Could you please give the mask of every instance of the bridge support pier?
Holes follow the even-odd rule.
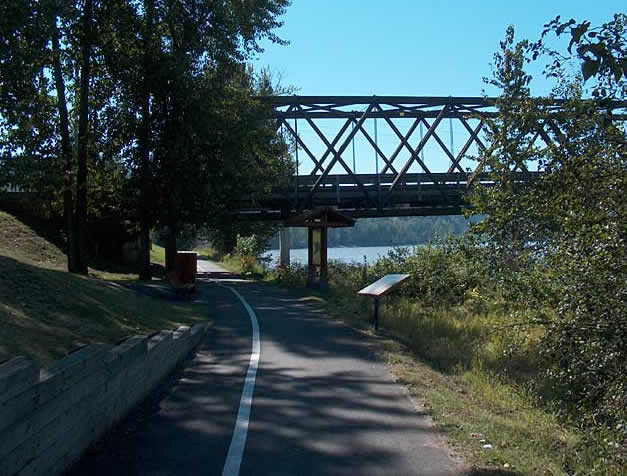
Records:
[[[280,250],[280,267],[286,267],[290,265],[290,237],[289,228],[285,227],[282,227],[279,232]]]

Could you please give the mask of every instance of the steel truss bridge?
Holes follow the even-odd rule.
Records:
[[[468,159],[468,155],[487,150],[490,145],[486,143],[487,120],[496,116],[496,98],[472,97],[347,96],[273,96],[260,99],[272,107],[272,115],[276,123],[293,143],[297,173],[292,176],[286,186],[263,195],[249,197],[238,204],[239,216],[253,219],[285,221],[303,211],[326,206],[353,217],[414,216],[460,214],[466,203],[466,195],[471,185],[489,186],[493,183],[482,164]],[[555,100],[546,106],[549,113],[543,121],[539,122],[532,143],[537,141],[547,147],[563,144],[567,140],[552,117],[563,109],[563,101]],[[369,149],[368,154],[376,160],[374,173],[356,173],[354,140],[357,136]],[[534,180],[541,172],[528,169],[520,162],[512,171],[518,181]],[[384,151],[377,137],[377,126],[386,128],[387,134],[397,143],[393,150]],[[463,140],[456,149],[453,144],[453,130],[462,132]],[[340,127],[330,133],[325,126],[331,122]],[[306,128],[309,135],[301,133]]]

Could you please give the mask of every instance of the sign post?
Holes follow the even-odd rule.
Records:
[[[388,274],[357,292],[359,295],[373,297],[374,299],[374,322],[375,330],[378,331],[379,323],[379,302],[380,298],[386,295],[398,286],[410,278],[410,274]]]

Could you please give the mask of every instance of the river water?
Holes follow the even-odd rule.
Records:
[[[381,257],[385,255],[395,247],[389,246],[372,246],[370,247],[344,247],[328,248],[328,259],[348,263],[358,263],[362,264],[364,261],[364,257],[369,264],[373,263]],[[306,265],[308,260],[307,248],[290,249],[290,261],[294,264],[296,263]],[[269,251],[264,255],[271,257],[271,262],[270,266],[276,266],[279,260],[280,252],[277,248]],[[415,245],[403,245],[403,247],[412,247]]]

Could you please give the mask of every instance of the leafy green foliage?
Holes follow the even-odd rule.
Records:
[[[368,269],[367,279],[373,280],[386,274],[399,273],[411,274],[411,278],[398,291],[400,295],[411,297],[431,307],[452,306],[464,302],[467,291],[481,287],[487,278],[488,264],[486,252],[474,242],[470,236],[456,237],[452,236],[445,239],[437,239],[424,246],[416,247],[411,250],[407,248],[399,248],[392,250]]]
[[[542,353],[550,363],[548,374],[568,416],[589,427],[606,426],[621,433],[622,445],[627,439],[627,368],[624,363],[627,359],[627,240],[627,209],[624,198],[627,188],[626,135],[622,125],[611,120],[608,111],[625,100],[626,80],[613,66],[624,59],[624,15],[615,15],[614,20],[594,30],[588,22],[559,22],[559,18],[548,24],[545,32],[552,31],[559,35],[568,30],[571,35],[570,51],[574,46],[586,77],[595,77],[592,99],[584,98],[582,86],[577,78],[569,78],[559,59],[566,56],[526,42],[514,43],[513,30],[509,29],[495,61],[495,76],[490,82],[501,89],[502,94],[497,102],[498,117],[490,123],[489,139],[493,146],[480,159],[494,179],[494,187],[474,192],[473,209],[489,216],[474,229],[488,240],[486,246],[494,260],[495,276],[508,299],[519,308],[533,310],[527,325],[540,325],[545,329],[540,342]],[[545,53],[554,59],[548,74],[559,79],[553,96],[565,100],[561,114],[552,113],[544,101],[530,99],[528,84],[531,78],[523,71],[528,51],[535,57]],[[535,164],[544,174],[536,180],[518,184],[513,170],[523,170]],[[551,124],[549,145],[537,141],[537,124]],[[613,451],[613,458],[625,458],[624,453]]]
[[[245,7],[235,2],[196,2],[189,9],[180,4],[147,0],[144,9],[136,9],[137,25],[144,35],[144,42],[138,45],[136,63],[142,66],[137,72],[142,81],[131,80],[126,94],[127,102],[137,112],[139,139],[132,155],[133,179],[141,193],[138,208],[145,226],[156,223],[175,232],[185,224],[205,225],[225,231],[232,246],[234,239],[230,208],[244,194],[251,194],[270,186],[289,172],[289,158],[272,122],[264,119],[267,115],[263,105],[253,98],[258,94],[267,94],[272,86],[267,73],[256,74],[244,64],[252,52],[259,50],[258,41],[263,37],[282,43],[271,31],[281,23],[275,18],[282,13],[287,4],[286,0],[271,0],[251,3]],[[171,256],[176,244],[166,246],[167,256]],[[127,66],[131,72],[135,69],[132,64]]]
[[[304,287],[307,282],[308,273],[307,266],[296,263],[292,263],[288,266],[280,266],[272,271],[271,276],[277,283],[287,287]]]
[[[550,76],[560,76],[563,63],[576,58],[579,62],[584,82],[594,78],[597,82],[592,92],[593,96],[599,98],[610,98],[625,94],[625,83],[620,81],[627,75],[627,40],[625,35],[627,26],[627,15],[623,13],[616,13],[612,20],[594,28],[589,21],[577,22],[574,18],[564,22],[559,15],[544,26],[541,38],[534,44],[528,45],[534,60],[541,55],[546,55],[553,59],[546,70]],[[545,46],[545,36],[551,32],[558,36],[570,33],[570,39],[566,53]]]
[[[264,237],[253,234],[252,235],[244,236],[237,234],[236,243],[234,250],[235,255],[239,258],[241,271],[245,274],[249,274],[254,272],[262,254],[268,249],[267,245],[268,241]]]
[[[343,288],[349,288],[351,293],[356,291],[387,274],[407,273],[411,275],[410,279],[394,292],[395,295],[409,298],[423,306],[431,308],[453,307],[473,298],[472,291],[485,293],[491,286],[489,279],[489,264],[487,251],[470,233],[460,236],[449,236],[445,238],[436,238],[425,245],[412,248],[396,247],[383,256],[373,264],[353,265],[331,262],[329,275],[333,285],[339,285]],[[278,268],[276,272],[279,280],[295,284],[304,284],[306,275],[304,266],[292,265],[286,269]]]
[[[61,162],[57,157],[57,138],[55,101],[49,94],[52,86],[42,67],[48,54],[45,18],[26,1],[7,1],[0,5],[0,86],[0,185],[9,184],[32,192],[31,200],[37,200],[48,213],[55,208],[52,204],[59,199],[60,170]]]
[[[136,226],[139,220],[143,238],[151,225],[168,225],[174,232],[185,224],[223,226],[229,221],[228,204],[242,196],[267,188],[289,174],[291,164],[285,145],[267,115],[263,105],[252,98],[257,94],[271,94],[274,86],[268,71],[257,74],[244,64],[256,52],[262,39],[284,44],[273,32],[289,1],[271,0],[252,2],[165,2],[160,0],[128,1],[63,1],[8,0],[0,4],[0,132],[0,180],[37,193],[41,203],[58,215],[74,215],[84,237],[86,214],[91,222],[115,220]]]
[[[247,236],[237,235],[236,245],[235,249],[235,253],[241,256],[245,255],[250,256],[256,258],[263,254],[267,249],[266,243],[259,239],[259,237],[253,234],[254,235]]]

